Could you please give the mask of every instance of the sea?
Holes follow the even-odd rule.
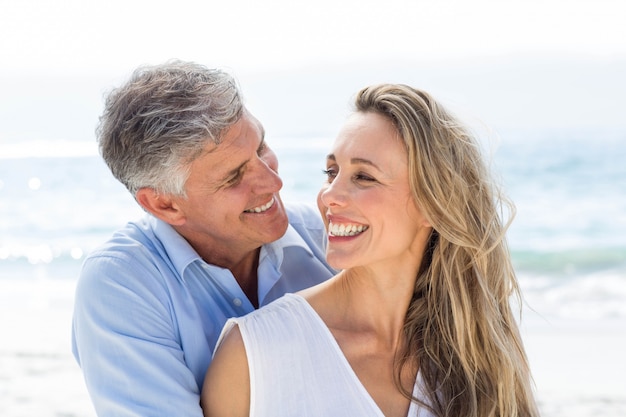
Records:
[[[98,154],[96,143],[91,140],[58,140],[0,141],[0,402],[0,415],[9,417],[28,416],[95,416],[79,371],[70,353],[70,333],[73,292],[83,258],[126,222],[144,215],[125,188],[114,179]],[[532,129],[506,129],[490,133],[485,141],[485,150],[496,177],[516,206],[516,214],[508,233],[510,250],[523,295],[522,318],[532,325],[555,321],[566,321],[588,326],[609,322],[626,322],[626,136],[626,130],[536,128]],[[327,136],[267,137],[268,142],[278,155],[280,173],[284,181],[283,200],[313,202],[323,179],[324,160],[334,138]],[[588,412],[578,413],[543,398],[544,415],[554,417],[564,415],[626,415],[626,400],[623,395],[607,407],[605,396],[588,403]],[[594,413],[595,406],[605,411]]]

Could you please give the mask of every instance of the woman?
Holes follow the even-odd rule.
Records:
[[[402,85],[379,85],[363,89],[356,97],[356,110],[341,130],[327,159],[327,181],[317,199],[328,232],[327,261],[341,272],[329,281],[297,294],[289,294],[263,309],[228,323],[205,380],[201,399],[206,416],[537,416],[528,364],[508,298],[519,291],[505,241],[505,228],[499,216],[503,200],[488,176],[478,145],[466,129],[427,93]]]

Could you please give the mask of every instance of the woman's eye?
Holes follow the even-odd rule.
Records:
[[[354,176],[357,181],[364,181],[371,182],[376,181],[375,179],[368,175],[364,174],[358,174]]]
[[[352,177],[353,181],[360,182],[374,182],[377,180],[372,177],[366,174],[361,173],[357,174],[356,174]],[[330,168],[322,171],[327,177],[329,182],[333,180],[338,174],[338,171],[334,168]]]
[[[337,175],[337,171],[335,169],[331,168],[327,169],[322,171],[328,178],[329,181],[333,179]]]

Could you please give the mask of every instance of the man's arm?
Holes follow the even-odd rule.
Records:
[[[77,288],[73,325],[73,348],[74,354],[82,369],[88,389],[98,415],[107,416],[188,416],[198,417],[202,415],[199,403],[199,389],[192,373],[186,366],[184,353],[180,344],[167,290],[159,278],[160,271],[152,265],[140,263],[130,257],[112,255],[91,257],[85,262]]]

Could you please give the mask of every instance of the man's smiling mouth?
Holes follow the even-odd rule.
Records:
[[[273,197],[270,201],[263,205],[250,209],[243,211],[246,213],[261,213],[266,211],[271,208],[274,204],[274,199]]]

